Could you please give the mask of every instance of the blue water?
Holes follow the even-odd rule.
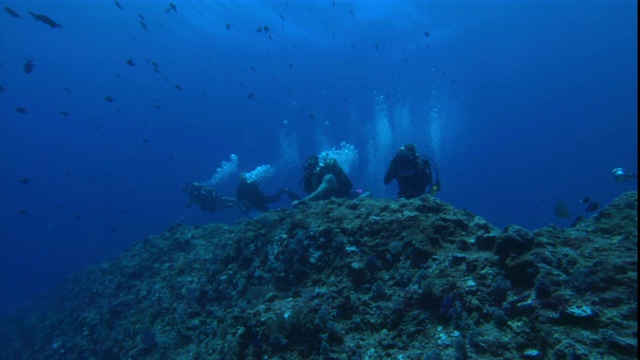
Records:
[[[439,164],[443,186],[439,198],[482,216],[498,227],[514,223],[532,229],[553,223],[567,227],[571,221],[554,216],[555,203],[564,202],[573,217],[586,214],[579,200],[587,196],[604,205],[623,192],[637,189],[637,181],[616,184],[610,174],[615,166],[637,171],[637,5],[635,1],[548,2],[288,1],[174,1],[177,11],[166,12],[170,2],[121,0],[122,10],[112,1],[3,1],[23,18],[0,11],[0,206],[0,313],[24,302],[28,297],[48,290],[69,275],[91,264],[115,257],[148,235],[160,233],[177,220],[190,224],[231,222],[245,217],[238,209],[212,214],[185,207],[188,198],[181,191],[185,182],[208,180],[235,155],[238,167],[226,177],[219,175],[216,186],[220,192],[233,197],[239,174],[270,164],[276,173],[262,180],[267,193],[284,186],[296,189],[306,155],[339,148],[344,141],[357,157],[348,172],[356,188],[369,189],[375,197],[394,197],[396,184],[385,187],[381,181],[389,159],[402,144],[412,142]],[[50,17],[63,28],[52,28],[30,16],[27,11]],[[29,75],[22,67],[30,59],[35,67]],[[290,206],[285,197],[276,206]]]

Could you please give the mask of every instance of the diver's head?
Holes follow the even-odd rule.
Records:
[[[402,148],[401,146],[401,150],[405,150],[413,154],[417,154],[417,149],[415,144],[405,144]]]
[[[612,175],[615,181],[619,183],[621,183],[629,181],[633,178],[636,177],[637,179],[637,174],[632,173],[623,168],[616,168],[612,170]]]
[[[415,145],[411,144],[407,144],[399,149],[394,159],[395,165],[400,168],[408,168],[412,166],[415,162],[417,154],[416,150]]]
[[[191,194],[196,192],[200,190],[201,186],[196,182],[191,182],[184,185],[183,192]]]
[[[306,160],[303,166],[304,172],[306,174],[311,174],[317,171],[319,167],[319,160],[318,156],[314,155],[310,155]]]

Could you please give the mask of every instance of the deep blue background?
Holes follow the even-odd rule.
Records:
[[[439,163],[443,185],[439,198],[480,215],[499,227],[514,223],[533,229],[553,223],[567,227],[571,221],[554,216],[554,204],[564,202],[574,216],[586,214],[578,199],[588,196],[604,205],[623,192],[637,189],[637,181],[615,184],[610,173],[615,166],[637,171],[637,5],[635,1],[560,2],[274,1],[175,1],[177,12],[165,12],[169,2],[121,0],[122,10],[112,1],[77,1],[2,1],[23,16],[20,20],[0,11],[0,163],[0,308],[3,312],[89,264],[112,258],[148,235],[160,233],[178,219],[188,224],[234,221],[243,217],[239,210],[210,214],[185,208],[186,196],[180,191],[185,182],[207,180],[231,154],[238,154],[240,172],[271,164],[278,173],[263,182],[269,192],[285,185],[296,190],[303,158],[346,142],[358,149],[358,161],[349,172],[356,187],[370,189],[375,197],[393,197],[397,186],[383,187],[380,178],[398,146],[411,141]],[[63,28],[52,29],[28,15],[27,10],[54,18]],[[217,185],[222,194],[234,195],[237,172]],[[35,66],[32,74],[24,74],[23,65],[30,58]],[[16,106],[28,109],[27,115],[15,111]]]

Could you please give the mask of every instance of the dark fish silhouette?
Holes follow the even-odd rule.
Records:
[[[138,14],[139,18],[143,21],[145,20],[143,15],[139,13]]]
[[[36,14],[30,11],[27,12],[37,21],[39,21],[51,27],[52,28],[58,28],[56,27],[62,28],[62,26],[50,18],[45,15],[40,14]]]
[[[176,84],[174,87],[178,90],[182,90],[181,85],[180,84]]]
[[[27,178],[22,178],[21,180],[20,178],[20,182],[23,184],[27,184],[31,181]]]
[[[122,10],[123,10],[123,9],[120,3],[116,0],[114,2],[117,7]]]
[[[228,31],[231,27],[231,26],[228,22],[225,26]]]
[[[58,112],[61,114],[59,115],[65,116],[65,117],[69,115],[67,111],[61,110],[63,111]]]
[[[143,29],[147,30],[147,27],[145,23],[143,22],[145,21],[141,21],[140,24]]]
[[[424,35],[427,37],[431,36],[429,35],[431,34],[427,31],[423,33],[425,34]]]
[[[591,200],[590,197],[586,197],[580,200],[580,202],[584,204],[586,204],[590,203]]]
[[[559,202],[555,204],[554,209],[554,213],[558,218],[562,218],[569,219],[571,218],[569,211],[565,204],[563,202]]]
[[[248,99],[252,99],[254,97],[254,93],[249,93],[247,96]]]
[[[1,84],[0,86],[0,92],[4,92],[5,90],[5,89]]]
[[[128,59],[127,58],[126,63],[131,66],[135,66],[135,64],[132,59]]]
[[[29,112],[25,109],[27,108],[21,107],[16,107],[15,110],[16,111],[23,114],[27,114]]]
[[[4,8],[6,12],[10,14],[12,16],[16,18],[22,18],[19,14],[12,9],[7,6],[4,7]]]
[[[28,212],[26,210],[22,209],[20,211],[19,209],[19,214],[22,215],[28,215]]]
[[[105,98],[104,96],[104,100],[111,103],[115,100],[110,96],[106,96]]]
[[[170,2],[169,5],[169,7],[164,11],[167,13],[168,13],[173,10],[175,12],[177,12],[177,9],[175,4]]]
[[[591,202],[585,209],[586,212],[591,212],[596,211],[599,207],[599,203],[595,202]]]
[[[33,64],[33,60],[27,60],[27,61],[23,66],[24,71],[26,74],[30,74],[34,68],[35,67]]]

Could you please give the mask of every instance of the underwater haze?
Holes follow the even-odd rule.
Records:
[[[355,189],[369,190],[374,198],[396,197],[397,184],[383,185],[382,178],[390,160],[401,145],[415,142],[419,152],[432,158],[439,165],[442,190],[435,196],[459,208],[466,209],[501,227],[514,223],[532,230],[553,223],[567,228],[576,216],[590,216],[585,202],[605,204],[626,191],[637,190],[637,179],[617,184],[610,171],[619,166],[637,172],[637,1],[180,1],[3,1],[0,26],[0,304],[2,314],[88,265],[117,256],[145,237],[160,233],[177,221],[189,224],[232,223],[247,216],[238,209],[209,213],[185,205],[189,197],[181,191],[186,182],[210,180],[221,194],[234,197],[239,173],[269,168],[261,182],[270,194],[285,186],[302,194],[298,184],[306,156],[328,151],[344,161]],[[291,206],[285,197],[271,208]]]

